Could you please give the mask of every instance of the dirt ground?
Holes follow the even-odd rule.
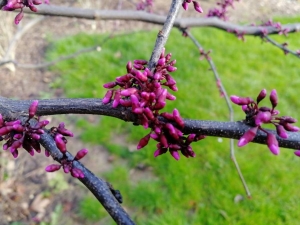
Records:
[[[32,157],[22,152],[16,161],[8,152],[0,151],[0,225],[12,224],[10,222],[22,221],[22,224],[37,224],[32,218],[37,218],[43,221],[49,221],[50,213],[55,210],[55,206],[60,202],[63,206],[64,218],[68,218],[67,222],[63,219],[59,224],[65,224],[72,220],[71,224],[84,224],[78,216],[78,200],[88,192],[68,175],[63,175],[62,181],[57,179],[53,174],[45,173],[44,168],[49,164],[53,163],[53,159],[45,158],[42,154]],[[92,21],[73,18],[45,17],[27,30],[26,26],[38,17],[27,14],[19,26],[13,26],[14,13],[2,11],[0,15],[0,61],[4,59],[12,59],[24,64],[38,64],[44,62],[45,50],[48,46],[47,35],[58,38],[75,34],[79,32],[94,33],[108,32],[116,28],[120,31],[130,30],[153,29],[161,27],[142,23],[115,21]],[[45,69],[25,69],[16,67],[12,64],[8,64],[0,68],[0,95],[4,97],[21,99],[58,98],[64,96],[63,90],[52,89],[48,86],[60,74],[55,74]],[[275,16],[282,15],[299,15],[300,9],[300,1],[284,0],[267,0],[257,1],[253,0],[243,1],[235,3],[235,10],[231,11],[229,20],[233,22],[242,22],[265,21]],[[73,152],[85,147],[91,152],[97,152],[97,157],[88,156],[82,161],[88,163],[90,169],[97,174],[107,171],[111,168],[111,163],[114,159],[102,146],[88,146],[82,143],[78,135],[68,142],[68,149]],[[87,8],[112,9],[134,9],[133,1],[122,1],[73,0],[64,1],[63,5]],[[78,117],[70,115],[51,117],[47,118],[53,125],[63,121],[67,122],[67,128],[71,129],[76,135],[81,133],[72,125]],[[165,14],[170,1],[155,0],[154,13]],[[215,6],[215,1],[199,1],[205,12],[210,8]],[[181,17],[194,16],[199,16],[190,9],[188,12],[183,12]],[[56,182],[65,182],[65,190],[52,184]],[[97,121],[98,116],[86,116],[86,119],[92,122]],[[51,0],[51,4],[62,5],[61,1]],[[12,42],[16,36],[18,41]],[[7,54],[7,48],[12,46]]]

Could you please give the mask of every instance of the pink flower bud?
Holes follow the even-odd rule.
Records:
[[[83,158],[88,152],[88,150],[87,149],[83,149],[79,151],[78,151],[75,157],[75,160],[79,160]]]
[[[153,113],[149,107],[147,107],[144,109],[144,113],[149,120],[153,120],[154,118],[154,117]]]
[[[176,64],[176,60],[172,60],[169,64],[170,66],[174,66]]]
[[[124,90],[123,90],[120,92],[122,96],[126,96],[127,97],[134,94],[138,91],[136,88],[129,88]]]
[[[171,75],[167,74],[166,73],[165,77],[167,81],[167,85],[170,86],[172,86],[176,84],[176,81],[175,80]]]
[[[169,66],[166,68],[168,72],[173,72],[177,70],[177,68],[172,66]]]
[[[157,63],[157,66],[161,66],[165,65],[165,63],[166,59],[164,58],[160,58]]]
[[[169,86],[170,89],[176,92],[177,90],[178,92],[178,89],[176,85],[173,85]]]
[[[138,108],[134,108],[132,111],[133,113],[138,114],[142,114],[144,111],[144,109],[140,107],[136,107]]]
[[[121,83],[124,82],[128,82],[131,78],[132,75],[130,74],[125,74],[127,75],[120,76],[116,78],[116,81]]]
[[[274,88],[271,92],[270,97],[270,99],[273,109],[277,106],[278,102],[278,100],[277,93],[275,89]]]
[[[48,157],[50,156],[50,152],[46,149],[45,150],[45,156]]]
[[[103,85],[104,88],[109,88],[107,89],[112,88],[113,88],[118,84],[115,82],[110,82]]]
[[[149,62],[146,60],[134,60],[134,63],[137,64],[145,65]]]
[[[72,176],[76,178],[84,178],[84,174],[80,169],[76,168],[72,168],[71,173]]]
[[[171,100],[176,100],[176,97],[168,92],[167,91],[166,99],[170,100],[173,101]]]
[[[4,124],[4,120],[2,116],[2,114],[0,114],[0,129]]]
[[[137,146],[137,148],[138,150],[146,146],[148,143],[150,139],[150,134],[147,135],[141,139],[140,140]]]
[[[64,140],[62,135],[60,134],[56,134],[55,139],[56,145],[58,148],[63,154],[66,153],[67,149],[66,148],[66,144]]]
[[[262,123],[266,123],[270,122],[272,118],[271,113],[267,111],[265,112],[259,111],[255,118],[255,122],[256,126],[261,126]]]
[[[156,157],[167,152],[167,148],[161,148],[157,149],[154,153],[154,157]]]
[[[175,108],[173,111],[173,116],[176,123],[182,128],[184,127],[184,122],[180,115],[179,111]]]
[[[281,126],[282,124],[283,126],[285,129],[285,130],[293,132],[298,132],[300,129],[300,128],[292,125],[288,123],[281,123],[280,121]]]
[[[68,136],[73,137],[74,135],[72,132],[66,129],[64,123],[62,123],[64,122],[60,123],[57,129],[57,131],[61,134],[65,136]]]
[[[159,141],[159,137],[157,133],[151,133],[150,136],[151,138],[157,141]]]
[[[231,96],[230,97],[231,101],[235,104],[240,105],[247,105],[254,102],[251,98],[248,97],[244,98],[233,95]]]
[[[161,80],[162,78],[162,73],[161,72],[157,72],[153,75],[153,79],[157,80]]]
[[[36,151],[36,152],[40,153],[41,151],[40,145],[38,141],[35,140],[31,140],[30,145],[31,143],[31,145]]]
[[[136,78],[143,82],[146,82],[148,79],[148,77],[141,72],[140,71],[136,71],[135,76],[136,74]]]
[[[131,61],[129,61],[126,66],[127,72],[130,73],[132,69],[132,65]]]
[[[63,167],[64,173],[69,173],[71,171],[72,167],[70,164],[65,163],[64,165],[63,163]]]
[[[164,112],[160,114],[161,116],[169,120],[174,120],[174,115],[170,113]]]
[[[174,127],[171,123],[167,123],[165,126],[168,130],[170,135],[176,140],[180,139],[179,138],[179,136]]]
[[[163,134],[161,134],[160,137],[160,142],[164,148],[168,148],[168,142],[166,136]]]
[[[261,91],[258,96],[257,99],[257,104],[266,97],[267,92],[266,89],[265,89],[261,90]]]
[[[194,1],[193,2],[194,8],[197,12],[202,13],[203,13],[203,9],[201,7],[198,2]]]
[[[106,104],[110,102],[113,95],[114,90],[113,92],[113,90],[108,90],[105,95],[102,101],[103,104]]]
[[[164,49],[163,47],[162,52],[160,56],[160,58],[164,58],[165,51],[165,47]]]
[[[165,58],[166,59],[166,63],[168,63],[172,56],[172,53],[168,53]]]
[[[300,150],[297,150],[293,153],[297,156],[300,157]]]
[[[38,100],[34,100],[31,104],[29,108],[29,118],[35,117],[34,116],[36,113],[38,105]]]
[[[12,151],[11,149],[11,152],[14,158],[17,158],[18,156],[18,151],[19,150],[15,149]]]
[[[34,133],[30,135],[33,139],[38,140],[40,139],[40,135],[39,135],[35,133]]]
[[[188,136],[186,140],[185,144],[189,144],[194,141],[194,139],[196,136],[196,134],[192,134],[188,135]]]
[[[179,160],[180,159],[180,155],[179,155],[178,151],[174,151],[170,150],[170,153],[175,160]]]
[[[270,150],[274,155],[278,155],[279,153],[278,140],[277,142],[276,136],[271,133],[268,133],[267,136],[267,143],[268,147]]]
[[[131,107],[132,105],[132,104],[131,100],[128,100],[120,99],[120,104],[125,107]]]
[[[281,125],[277,125],[276,128],[277,134],[282,138],[286,139],[288,136],[283,126]]]
[[[143,70],[145,67],[143,65],[139,64],[134,64],[133,67],[138,70]]]
[[[24,13],[22,9],[21,12],[16,15],[18,16],[16,16],[14,21],[17,26],[19,23],[22,19],[24,15]]]
[[[1,136],[8,134],[12,129],[13,131],[13,127],[11,126],[6,126],[1,128],[0,129],[0,136]]]
[[[120,91],[116,91],[115,93],[114,100],[112,106],[114,108],[115,108],[119,105],[121,97]]]
[[[54,172],[60,169],[61,167],[61,165],[53,164],[49,165],[45,168],[46,173],[47,172]]]
[[[245,133],[239,140],[238,143],[238,147],[241,147],[247,144],[252,141],[255,137],[258,129],[258,127],[254,127],[250,129],[246,132]]]

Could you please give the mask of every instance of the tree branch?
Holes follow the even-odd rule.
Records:
[[[113,108],[110,104],[104,105],[101,99],[64,99],[39,100],[39,106],[36,114],[40,116],[62,114],[90,114],[110,116],[125,121],[139,124],[137,116],[128,109],[121,107]],[[183,132],[186,134],[195,133],[209,136],[239,139],[245,132],[252,128],[241,121],[233,122],[209,121],[199,120],[184,119],[185,125]],[[11,120],[19,118],[21,116],[28,116],[28,109],[32,101],[33,100],[13,100],[1,97],[0,98],[0,112],[6,120]],[[274,130],[264,129],[276,136],[280,147],[283,147],[293,149],[300,149],[300,132],[288,132],[288,139],[281,139]],[[253,141],[255,143],[266,144],[266,134],[259,130]]]
[[[27,13],[31,13],[43,15],[54,16],[71,17],[75,17],[84,19],[97,20],[125,20],[140,21],[149,23],[162,25],[166,21],[166,17],[155,14],[142,11],[130,10],[106,10],[84,9],[72,7],[57,6],[51,5],[38,5],[38,11],[35,13],[27,9],[23,9]],[[178,28],[197,27],[214,27],[226,31],[230,30],[232,31],[236,31],[245,35],[253,35],[258,36],[264,34],[266,31],[268,35],[273,34],[278,34],[281,30],[272,26],[247,26],[239,25],[228,22],[223,21],[217,18],[210,17],[208,18],[179,18],[174,21],[174,26]],[[296,32],[300,30],[300,22],[295,24],[282,25],[280,29],[287,29],[289,33]]]
[[[162,30],[159,31],[153,51],[149,61],[148,66],[149,70],[153,70],[160,56],[168,38],[171,30],[173,26],[175,20],[182,3],[182,0],[173,0],[167,17],[165,20],[164,26],[163,26]]]
[[[97,177],[82,164],[76,160],[72,163],[74,167],[80,169],[84,174],[84,178],[79,179],[94,195],[104,207],[114,220],[117,224],[124,225],[133,225],[135,224],[113,195],[110,189],[105,181]],[[43,133],[39,141],[45,149],[49,151],[54,160],[58,161],[60,163],[65,159],[60,151],[57,147],[53,139],[49,133]],[[66,154],[68,160],[72,161],[75,158],[68,151]]]

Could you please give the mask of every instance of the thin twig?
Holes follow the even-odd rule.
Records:
[[[297,57],[298,58],[300,58],[300,52],[293,51],[287,48],[286,45],[277,43],[277,42],[272,39],[267,35],[262,37],[263,38],[264,38],[269,42],[275,46],[283,50],[284,54],[290,53],[291,54]]]
[[[173,0],[167,17],[164,24],[163,28],[159,32],[156,41],[155,46],[153,50],[148,64],[148,69],[153,70],[159,58],[166,43],[175,20],[177,16],[179,10],[183,1],[184,0]]]
[[[206,55],[205,55],[204,59],[205,58],[209,64],[211,69],[212,70],[218,87],[222,96],[224,96],[226,104],[228,108],[229,112],[229,119],[232,123],[234,120],[234,110],[233,110],[231,102],[224,86],[217,71],[216,67],[213,61],[210,56]],[[242,183],[244,187],[246,193],[249,198],[251,197],[251,194],[240,168],[235,156],[234,149],[234,140],[230,138],[230,156],[235,166]],[[204,48],[203,48],[199,42],[187,29],[183,30],[192,41],[197,47],[197,48],[203,52],[205,52]]]
[[[74,167],[80,169],[84,174],[84,178],[79,179],[94,195],[104,207],[117,224],[122,225],[133,225],[135,224],[127,213],[118,202],[112,193],[110,189],[107,184],[107,182],[97,177],[82,164],[78,161],[74,161],[73,164]],[[66,160],[62,153],[58,149],[51,135],[47,133],[43,133],[39,141],[43,146],[43,147],[49,151],[54,160],[58,161],[60,163],[64,160]],[[75,158],[68,151],[66,154],[67,160],[71,161]]]

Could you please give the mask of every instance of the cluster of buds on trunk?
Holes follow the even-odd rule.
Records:
[[[177,98],[164,87],[167,87],[173,91],[177,91],[176,80],[169,74],[177,70],[175,66],[176,60],[171,60],[171,53],[165,55],[165,50],[163,50],[154,70],[150,71],[147,67],[148,61],[144,60],[134,60],[134,63],[128,62],[126,67],[127,69],[127,74],[117,77],[115,81],[104,84],[105,88],[109,89],[106,93],[102,101],[105,105],[112,101],[112,107],[116,107],[120,105],[127,108],[130,108],[133,113],[137,115],[141,125],[146,129],[149,127],[153,130],[139,141],[137,149],[140,149],[147,145],[150,139],[151,138],[159,142],[157,146],[157,149],[154,154],[155,157],[169,151],[173,157],[178,161],[179,157],[178,151],[180,150],[185,157],[194,157],[195,155],[191,148],[190,143],[204,138],[204,136],[193,135],[195,136],[184,137],[182,130],[184,126],[184,122],[180,115],[178,110],[174,109],[173,113],[159,113],[165,106],[167,100],[174,100]]]
[[[34,126],[28,121],[34,117],[38,106],[38,101],[34,100],[31,104],[29,108],[29,115],[27,120],[23,124],[20,120],[8,121],[4,120],[0,113],[0,141],[6,141],[3,146],[3,150],[9,150],[15,159],[18,157],[18,149],[22,147],[31,155],[34,156],[34,150],[40,154],[41,150],[40,145],[38,141],[40,139],[40,135],[44,133],[43,128],[50,122],[46,120],[40,121],[40,117],[37,117],[37,122]]]
[[[29,7],[31,11],[36,12],[37,12],[37,7],[36,9],[35,5],[39,5],[43,3],[43,1],[41,0],[8,0],[6,5],[2,8],[2,10],[7,11],[13,11],[18,9],[22,10],[17,15],[15,18],[15,24],[19,24],[19,23],[22,19],[24,15],[23,8],[25,7]],[[49,4],[49,0],[45,0],[44,2],[45,4]]]
[[[262,124],[271,124],[276,127],[276,131],[278,136],[284,139],[288,137],[287,131],[294,132],[299,132],[300,128],[292,125],[294,123],[298,121],[292,117],[286,116],[278,116],[279,112],[278,110],[275,110],[275,108],[278,104],[278,100],[277,93],[275,89],[271,91],[270,97],[270,101],[272,106],[271,108],[263,106],[258,108],[258,104],[267,96],[267,92],[264,88],[257,97],[256,101],[249,97],[240,97],[234,95],[230,97],[232,102],[238,105],[242,106],[242,110],[246,113],[245,123],[253,127],[248,130],[238,141],[238,146],[241,147],[247,144],[252,141],[255,137],[258,130],[264,131],[267,135],[267,139],[266,143],[270,150],[274,155],[278,155],[279,151],[278,142],[275,135],[262,128]]]

